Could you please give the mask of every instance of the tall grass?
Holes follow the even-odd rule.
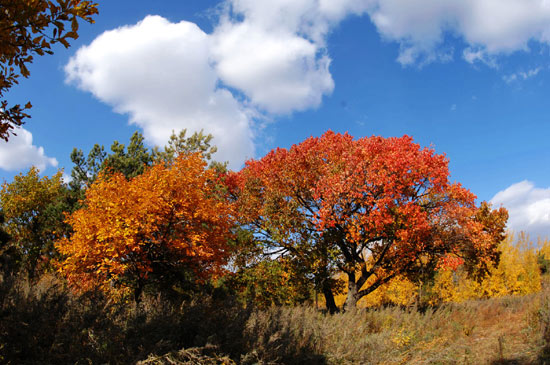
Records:
[[[550,364],[550,290],[528,296],[471,301],[420,310],[414,307],[388,307],[376,309],[364,309],[329,315],[310,307],[275,307],[265,310],[244,308],[230,298],[220,298],[204,295],[188,301],[177,303],[158,296],[147,297],[140,304],[117,305],[96,294],[73,297],[54,276],[50,275],[32,285],[19,277],[0,280],[0,363],[17,364],[165,364],[322,364]]]

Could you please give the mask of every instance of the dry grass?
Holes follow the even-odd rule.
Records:
[[[251,346],[264,361],[278,363],[304,363],[303,353],[317,354],[317,363],[340,364],[528,364],[543,363],[542,353],[545,345],[541,333],[544,323],[538,318],[540,310],[540,295],[520,298],[506,298],[471,302],[446,306],[421,312],[416,309],[389,308],[366,311],[358,311],[325,316],[309,308],[279,308],[253,314],[247,328],[258,340]]]
[[[550,290],[524,297],[505,297],[497,299],[481,300],[426,309],[390,307],[327,315],[311,307],[274,307],[267,310],[244,309],[229,298],[218,299],[203,295],[197,300],[176,304],[158,297],[150,297],[139,305],[117,306],[97,296],[73,298],[53,276],[35,285],[30,285],[22,281],[0,282],[0,363],[23,364],[52,364],[97,363],[124,364],[128,363],[155,364],[550,364]]]
[[[137,365],[170,365],[174,364],[189,365],[194,365],[198,364],[207,365],[215,365],[219,364],[228,365],[232,365],[237,364],[227,356],[221,356],[215,353],[217,349],[206,346],[202,348],[197,348],[183,349],[178,351],[174,351],[161,356],[150,355],[146,360],[137,362]]]

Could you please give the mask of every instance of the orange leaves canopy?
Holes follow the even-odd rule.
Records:
[[[128,181],[122,174],[100,175],[96,182],[90,186],[86,193],[85,206],[67,218],[74,230],[72,237],[58,242],[56,247],[67,258],[59,266],[73,287],[83,290],[99,285],[104,291],[119,295],[134,294],[138,297],[144,285],[153,281],[162,282],[181,279],[182,272],[191,273],[196,279],[201,280],[220,273],[228,255],[226,244],[231,226],[231,209],[226,200],[221,198],[215,184],[216,178],[214,171],[205,169],[205,163],[199,154],[182,154],[170,165],[159,164],[150,168],[143,174]]]

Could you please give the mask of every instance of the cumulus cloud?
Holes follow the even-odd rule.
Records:
[[[54,158],[45,155],[44,148],[33,145],[33,138],[30,132],[22,128],[19,128],[15,131],[18,136],[11,136],[7,143],[4,142],[0,143],[0,169],[11,171],[15,171],[34,166],[43,171],[46,167],[51,166],[55,167],[58,165],[58,161]]]
[[[252,104],[271,113],[280,114],[319,106],[324,95],[328,95],[333,91],[334,83],[328,67],[331,61],[326,49],[326,39],[330,29],[350,14],[361,14],[367,9],[369,1],[345,0],[336,2],[329,0],[290,0],[270,1],[234,0],[227,2],[228,10],[221,18],[218,26],[212,35],[213,43],[212,53],[217,72],[224,83],[243,92],[249,99]]]
[[[259,120],[269,120],[273,116],[319,107],[324,97],[331,94],[335,86],[330,70],[331,58],[328,53],[327,40],[331,30],[344,19],[352,15],[369,17],[384,39],[400,43],[400,52],[397,59],[403,65],[452,60],[457,50],[444,43],[447,36],[463,39],[466,45],[461,52],[464,59],[471,63],[482,62],[496,68],[495,56],[526,48],[530,40],[546,43],[550,40],[550,1],[546,0],[311,0],[224,0],[222,10],[211,34],[204,33],[196,24],[185,21],[173,23],[159,16],[148,16],[136,25],[128,25],[103,33],[90,44],[79,49],[66,66],[67,80],[88,91],[120,113],[128,114],[130,122],[142,127],[148,143],[164,145],[172,131],[186,128],[191,132],[203,129],[214,136],[220,152],[216,158],[230,161],[232,167],[239,167],[245,158],[253,156],[255,132],[260,125]]]
[[[388,40],[400,42],[401,49],[398,61],[405,65],[413,63],[423,59],[428,61],[436,59],[441,52],[447,53],[442,46],[447,35],[463,39],[467,46],[463,53],[464,59],[471,63],[478,61],[490,64],[494,63],[493,56],[527,49],[529,40],[548,44],[550,40],[550,1],[546,0],[449,0],[445,1],[435,0],[374,0],[369,3],[368,13],[381,35]]]
[[[290,32],[306,38],[317,44],[323,44],[330,29],[351,14],[363,14],[370,8],[373,2],[372,0],[282,0],[268,1],[246,0],[229,0],[225,1],[229,11],[222,16],[221,24],[229,22],[250,24],[269,31],[276,31]]]
[[[344,0],[336,3],[328,0],[307,0],[262,2],[247,0],[228,0],[212,34],[207,34],[194,24],[184,21],[174,24],[159,16],[148,16],[136,25],[125,26],[103,33],[90,44],[79,49],[66,66],[67,81],[92,94],[101,101],[111,105],[116,112],[129,115],[129,121],[143,128],[145,137],[151,144],[164,145],[172,131],[186,128],[191,131],[202,130],[215,136],[214,142],[218,147],[218,159],[229,160],[232,167],[237,167],[248,157],[254,157],[254,132],[257,122],[273,115],[286,114],[319,106],[323,97],[333,92],[334,84],[329,68],[331,60],[326,49],[326,38],[331,28],[351,13],[362,13],[367,9],[368,1]]]
[[[184,21],[174,24],[159,16],[148,16],[136,25],[125,26],[103,33],[90,44],[79,49],[65,67],[67,81],[92,94],[100,100],[112,106],[116,112],[128,114],[130,122],[143,128],[145,137],[151,144],[164,145],[173,130],[186,128],[190,131],[203,130],[214,135],[219,159],[229,160],[232,167],[239,167],[246,157],[253,157],[255,122],[273,114],[286,114],[319,106],[323,96],[331,93],[335,85],[329,71],[330,59],[323,44],[330,25],[346,15],[341,10],[356,7],[353,3],[335,7],[326,2],[306,24],[301,17],[309,10],[320,5],[314,0],[270,6],[262,3],[235,0],[223,15],[212,34],[206,34],[194,24]],[[275,19],[268,15],[276,13]],[[285,16],[288,12],[296,16]]]
[[[113,106],[115,111],[128,114],[131,122],[143,128],[145,138],[153,144],[164,146],[172,131],[187,128],[191,131],[202,130],[213,134],[221,157],[233,163],[232,167],[238,167],[246,157],[252,157],[254,149],[252,140],[251,117],[252,111],[243,106],[228,90],[218,86],[218,78],[210,62],[209,36],[194,24],[186,21],[172,23],[160,16],[148,16],[136,25],[123,27],[103,33],[90,44],[79,49],[66,66],[67,80],[90,92],[100,100]]]
[[[246,0],[228,0],[212,34],[207,34],[194,24],[184,21],[175,24],[159,16],[148,16],[136,25],[125,26],[103,33],[90,44],[79,49],[66,66],[67,81],[92,94],[101,101],[111,105],[116,112],[128,114],[130,122],[143,128],[145,137],[151,144],[164,145],[172,131],[186,128],[190,131],[203,130],[214,135],[214,142],[218,147],[218,159],[229,160],[232,167],[237,167],[248,157],[254,157],[254,132],[257,122],[273,115],[286,114],[319,106],[323,97],[333,92],[334,84],[329,68],[331,60],[326,51],[326,38],[331,28],[352,12],[363,12],[366,8],[366,1],[346,0],[336,3],[326,0],[312,0],[261,2]]]
[[[540,236],[541,238],[550,237],[550,188],[539,188],[527,180],[514,184],[504,190],[499,192],[491,199],[491,203],[495,206],[503,206],[508,209],[510,217],[509,216],[508,228],[516,232],[523,231],[530,233],[533,238]]]
[[[334,85],[329,69],[330,59],[318,44],[288,31],[272,32],[255,24],[245,22],[240,24],[226,23],[221,25],[213,36],[213,57],[216,62],[216,71],[224,83],[243,92],[255,106],[274,114],[288,113],[319,106],[323,96],[332,92]]]
[[[445,42],[446,37],[455,37],[463,40],[466,45],[462,51],[462,57],[469,63],[481,62],[496,68],[496,56],[527,49],[530,41],[550,43],[550,1],[546,0],[374,0],[281,0],[264,2],[252,0],[229,0],[225,2],[237,17],[225,15],[218,30],[223,39],[220,54],[224,55],[228,63],[234,60],[232,54],[238,59],[248,56],[253,60],[256,50],[263,49],[258,41],[249,40],[246,45],[229,50],[230,46],[241,43],[231,41],[248,37],[265,39],[269,49],[276,49],[275,45],[283,43],[303,53],[295,53],[296,60],[314,59],[312,55],[314,50],[324,49],[326,38],[332,28],[350,15],[367,15],[385,40],[399,42],[400,49],[397,61],[404,65],[437,61],[447,62],[453,59],[455,50]],[[330,59],[327,54],[324,59],[317,56],[317,64],[310,62],[307,70],[326,81],[331,74],[323,73],[323,63]],[[233,81],[230,73],[225,71],[221,63],[219,67],[226,80]],[[240,85],[254,95],[254,85]],[[278,57],[287,65],[292,64],[293,59]],[[311,49],[307,50],[307,43],[297,44],[296,40],[309,41]],[[325,82],[325,93],[331,90],[330,83]]]

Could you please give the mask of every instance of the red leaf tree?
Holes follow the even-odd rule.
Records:
[[[485,204],[482,212],[474,205],[475,196],[459,184],[449,182],[448,161],[445,156],[436,154],[433,149],[422,148],[406,135],[400,138],[367,137],[354,140],[352,136],[329,131],[319,138],[310,138],[288,149],[275,149],[261,159],[248,161],[243,169],[227,179],[236,199],[241,222],[254,232],[255,237],[269,253],[291,256],[308,266],[310,274],[324,294],[330,311],[337,310],[333,298],[333,276],[339,270],[348,276],[348,292],[345,307],[353,307],[359,299],[400,274],[414,275],[440,265],[459,264],[466,260],[472,268],[483,269],[487,263],[497,259],[496,246],[503,236],[507,213],[504,209],[493,211]]]

